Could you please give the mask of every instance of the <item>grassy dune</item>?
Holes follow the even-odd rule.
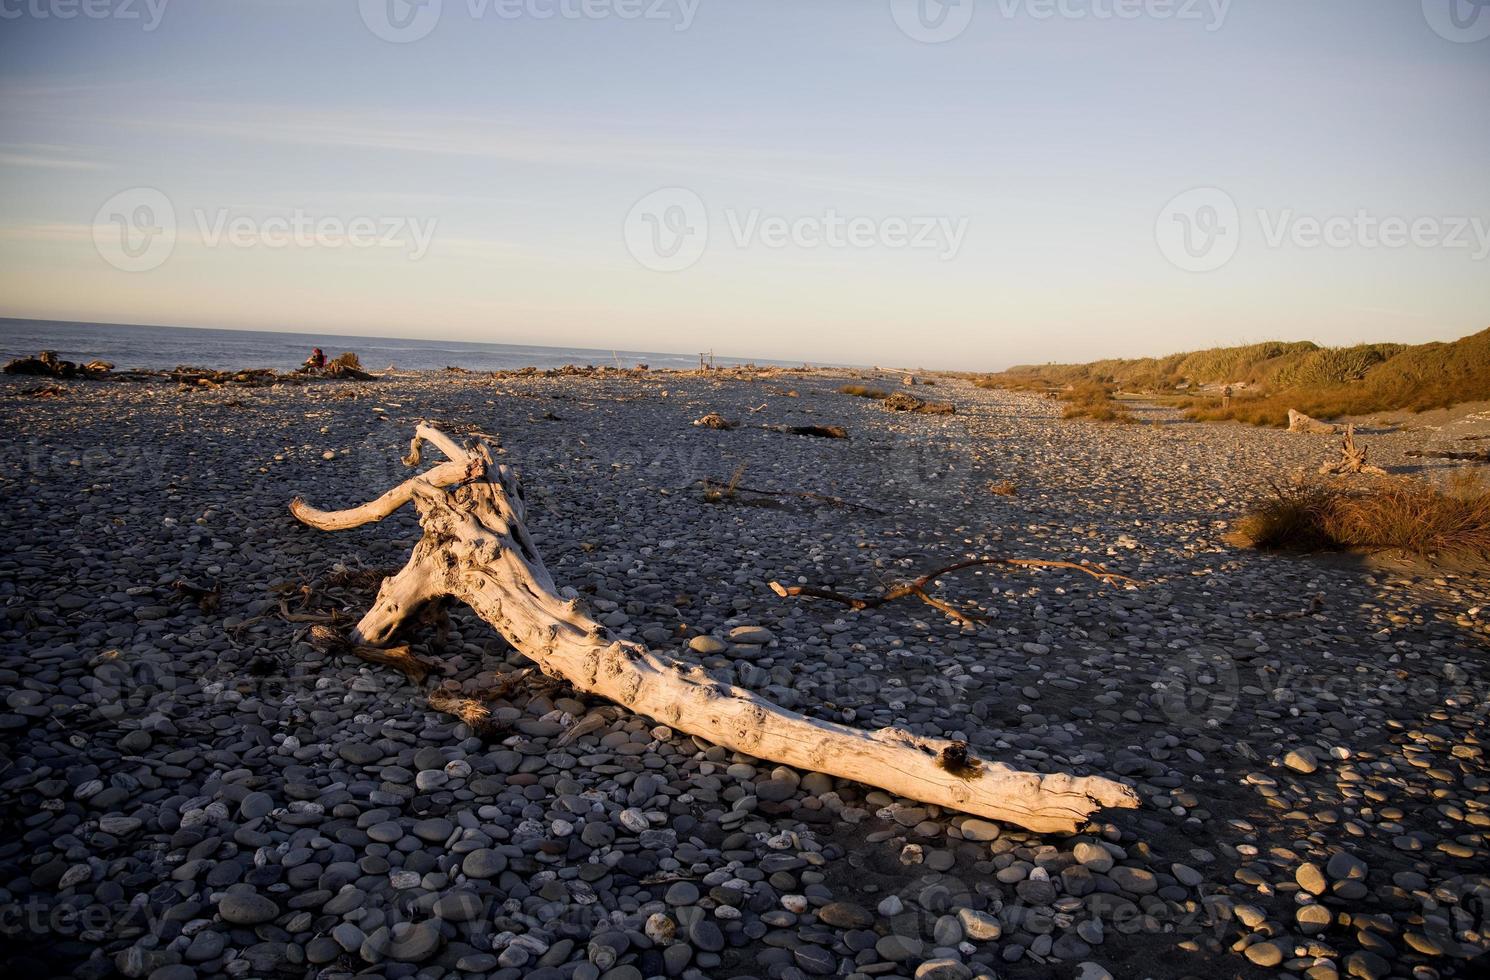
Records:
[[[1178,397],[1192,418],[1211,420],[1231,419],[1261,425],[1285,425],[1289,407],[1323,419],[1404,409],[1420,411],[1490,398],[1490,329],[1451,342],[1418,345],[1374,344],[1328,349],[1309,342],[1273,342],[1176,354],[1158,358],[1112,359],[1082,364],[1027,365],[975,379],[981,386],[1025,389],[1107,387],[1111,389]],[[1246,384],[1224,409],[1218,396],[1193,394],[1196,387]]]

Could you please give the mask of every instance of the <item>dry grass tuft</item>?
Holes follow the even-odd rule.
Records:
[[[363,368],[358,355],[353,352],[345,352],[328,362],[327,367],[343,367],[361,371]]]
[[[1339,485],[1314,482],[1286,488],[1273,487],[1273,495],[1237,522],[1229,540],[1236,545],[1271,550],[1313,551],[1349,548],[1393,548],[1428,557],[1473,556],[1490,558],[1490,488],[1474,474],[1461,473],[1443,489],[1418,481],[1399,479],[1380,482],[1367,488],[1354,489]]]
[[[888,393],[882,390],[871,388],[861,385],[849,385],[845,384],[837,389],[839,393],[878,400],[888,398]]]
[[[1076,385],[1058,395],[1060,400],[1068,403],[1062,415],[1065,419],[1084,418],[1098,421],[1127,422],[1133,421],[1132,417],[1114,398],[1115,389],[1111,386],[1094,382],[1088,382]]]

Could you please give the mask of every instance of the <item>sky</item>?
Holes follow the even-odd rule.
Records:
[[[983,370],[1019,363],[1146,355],[1275,338],[1343,342],[1447,340],[1490,327],[1490,5],[1480,0],[694,0],[54,0],[0,0],[0,316],[456,339]]]

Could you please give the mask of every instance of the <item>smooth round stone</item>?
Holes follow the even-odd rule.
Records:
[[[748,645],[766,645],[772,641],[774,634],[769,630],[763,627],[746,625],[733,628],[729,634],[729,639],[732,643]]]
[[[1176,863],[1171,866],[1171,872],[1182,885],[1192,888],[1199,886],[1204,880],[1203,876],[1196,870],[1186,865],[1180,863]]]
[[[345,761],[356,765],[369,765],[383,758],[383,753],[372,746],[365,743],[344,743],[338,747],[337,751],[339,756]]]
[[[1074,850],[1074,856],[1079,863],[1096,873],[1106,873],[1115,865],[1111,852],[1097,843],[1083,842],[1077,844]]]
[[[267,793],[255,791],[245,795],[239,805],[239,817],[244,820],[251,820],[266,816],[274,810],[274,801]]]
[[[896,962],[921,958],[924,954],[924,944],[919,938],[891,934],[881,937],[875,944],[875,952],[884,959]]]
[[[163,965],[150,972],[148,980],[195,980],[198,972],[190,966],[182,965]]]
[[[827,904],[818,909],[817,915],[821,921],[836,928],[845,929],[864,929],[872,926],[876,918],[870,911],[856,904],[836,900]]]
[[[381,843],[394,843],[403,837],[403,830],[398,823],[391,821],[385,821],[368,828],[367,835],[371,840]]]
[[[692,882],[680,881],[672,884],[667,890],[664,896],[664,901],[675,907],[693,905],[699,900],[700,894],[698,889]]]
[[[1146,895],[1154,893],[1158,888],[1158,882],[1153,873],[1145,869],[1135,868],[1124,866],[1118,866],[1111,869],[1108,873],[1108,877],[1124,891],[1137,895]]]
[[[218,906],[218,911],[224,921],[236,925],[256,925],[272,921],[280,914],[280,909],[273,900],[253,892],[230,891],[224,894]]]
[[[966,965],[956,960],[948,958],[927,959],[918,966],[914,975],[915,980],[970,980],[973,974],[971,969]]]
[[[437,917],[447,921],[462,922],[472,921],[482,916],[483,904],[479,896],[471,892],[455,891],[442,896],[433,904],[433,912]]]
[[[1295,874],[1295,879],[1299,886],[1310,894],[1318,896],[1324,894],[1329,886],[1323,872],[1318,865],[1311,862],[1305,862],[1298,867]]]
[[[1317,758],[1313,750],[1307,747],[1291,750],[1285,755],[1283,761],[1284,765],[1293,770],[1305,774],[1314,773],[1318,768]]]
[[[728,649],[728,645],[715,637],[706,635],[700,635],[692,638],[688,644],[691,650],[702,655],[715,655],[723,653]]]
[[[442,938],[437,924],[430,920],[416,924],[400,923],[394,927],[392,941],[388,948],[388,956],[394,960],[413,963],[421,962],[434,954],[439,947]]]
[[[700,916],[693,921],[688,927],[688,938],[691,944],[707,952],[718,952],[724,948],[725,943],[723,934],[717,925],[710,919]]]
[[[1252,945],[1246,948],[1245,953],[1247,959],[1258,966],[1267,967],[1273,967],[1282,963],[1285,957],[1285,950],[1278,942],[1270,941],[1264,941]]]
[[[1365,861],[1346,851],[1339,851],[1331,856],[1326,865],[1326,870],[1329,878],[1335,881],[1352,880],[1365,880],[1369,868]]]
[[[964,933],[968,939],[980,942],[999,939],[1002,933],[1002,923],[995,915],[967,908],[962,908],[957,911],[957,917]]]
[[[508,860],[504,854],[489,848],[480,848],[467,854],[462,864],[462,871],[469,877],[481,879],[491,878],[501,874],[507,868]]]
[[[453,831],[454,825],[450,820],[443,818],[432,818],[416,821],[411,829],[414,836],[427,843],[444,843]]]
[[[1298,907],[1295,913],[1295,917],[1301,931],[1308,936],[1322,931],[1328,927],[1332,919],[1332,913],[1322,905],[1311,904]]]
[[[988,821],[975,818],[971,818],[963,822],[959,828],[964,839],[977,842],[985,842],[992,841],[998,838],[1001,832],[1001,827],[997,824]]]
[[[837,971],[837,962],[832,953],[818,946],[807,944],[803,944],[793,950],[793,956],[798,966],[805,972],[812,975],[823,976],[834,975]]]

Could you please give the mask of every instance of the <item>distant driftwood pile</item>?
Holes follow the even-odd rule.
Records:
[[[1046,832],[1072,833],[1100,807],[1137,807],[1133,790],[1108,778],[1018,771],[1002,763],[978,759],[965,743],[921,736],[899,729],[863,730],[804,716],[712,677],[701,667],[672,660],[632,641],[618,639],[585,612],[579,599],[563,597],[525,527],[524,500],[514,468],[494,461],[491,446],[480,436],[463,445],[439,429],[421,423],[404,463],[416,467],[426,442],[449,458],[367,503],[342,511],[321,511],[296,498],[290,506],[294,517],[322,531],[351,528],[384,518],[412,500],[425,532],[404,568],[383,581],[374,604],[343,643],[355,653],[383,651],[383,662],[421,664],[405,647],[387,647],[399,630],[413,623],[422,608],[450,596],[463,601],[546,674],[690,734],[755,757],[862,782],[905,797]]]
[[[6,374],[37,376],[66,379],[79,377],[94,378],[102,378],[107,376],[113,371],[114,365],[103,360],[94,360],[83,365],[70,361],[60,359],[55,351],[42,351],[35,357],[24,357],[13,360],[6,364],[3,369]]]
[[[18,358],[6,364],[3,369],[5,374],[71,379],[130,381],[171,380],[194,388],[211,388],[228,385],[244,387],[262,387],[284,383],[297,383],[318,379],[372,381],[377,377],[340,358],[319,369],[303,368],[295,372],[281,373],[268,368],[225,371],[182,365],[168,371],[131,370],[116,372],[113,364],[102,360],[94,360],[82,365],[61,358],[53,351],[43,351],[35,357]]]

